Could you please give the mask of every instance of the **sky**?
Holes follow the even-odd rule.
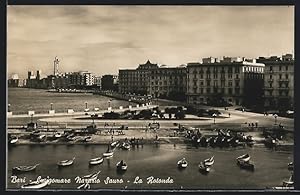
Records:
[[[87,70],[97,75],[112,74],[118,74],[118,69],[135,68],[149,59],[151,62],[171,66],[177,66],[191,62],[199,62],[204,57],[238,56],[252,58],[290,53],[294,54],[294,6],[288,6],[75,6],[31,6],[9,5],[7,13],[7,60],[8,76],[16,72],[21,78],[26,78],[28,70],[41,70],[44,74],[49,75],[53,73],[53,62],[56,55],[60,59],[59,72],[71,72]]]

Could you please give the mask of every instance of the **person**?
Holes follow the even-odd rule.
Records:
[[[229,118],[231,116],[230,112],[229,114],[228,112]]]

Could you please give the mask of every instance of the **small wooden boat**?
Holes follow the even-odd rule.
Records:
[[[84,138],[84,141],[87,142],[92,141],[92,137],[90,136],[88,136]]]
[[[244,161],[245,162],[249,161],[251,157],[250,156],[249,154],[244,154],[240,156],[235,159],[239,161]]]
[[[237,163],[238,164],[240,168],[252,171],[254,171],[254,164],[250,163],[250,161],[248,161],[238,160]]]
[[[294,185],[293,174],[292,174],[289,179],[288,181],[283,181],[283,186],[288,187],[292,187]]]
[[[199,162],[201,163],[197,166],[199,167],[199,171],[203,172],[204,173],[208,173],[210,170],[210,166],[205,165],[205,163],[203,162]]]
[[[118,147],[119,143],[119,141],[115,141],[111,143],[111,147],[116,148],[114,147]]]
[[[81,184],[81,185],[76,188],[78,189],[90,189],[90,184],[88,183],[85,183]]]
[[[127,170],[127,166],[126,161],[125,163],[122,159],[121,161],[119,161],[116,165],[118,171],[126,171]]]
[[[11,138],[12,139],[8,142],[11,144],[16,144],[18,141],[18,137],[15,137]]]
[[[15,172],[27,172],[34,171],[39,164],[36,164],[32,166],[21,166],[13,167],[13,169],[11,169]]]
[[[95,165],[103,163],[104,159],[103,157],[99,157],[91,159],[90,158],[89,164],[91,165]]]
[[[56,138],[61,138],[62,136],[62,134],[60,133],[55,133],[54,136]]]
[[[22,185],[21,188],[26,189],[40,189],[45,187],[50,184],[49,180],[47,179],[42,179],[38,181],[34,181],[30,182],[27,184]]]
[[[177,162],[177,166],[180,168],[186,168],[188,165],[188,163],[184,157],[183,159],[182,159]]]
[[[101,172],[102,171],[100,171],[93,173],[82,177],[85,179],[96,179]]]
[[[293,170],[294,168],[293,161],[289,163],[288,164],[288,170]]]
[[[122,145],[122,149],[126,150],[130,150],[130,144],[129,143],[125,143],[125,141]]]
[[[212,166],[214,163],[214,156],[212,156],[212,157],[204,160],[203,163],[207,166]]]
[[[75,157],[72,158],[74,159],[68,160],[63,160],[57,163],[58,166],[60,167],[69,166],[73,164],[75,159]]]
[[[114,151],[110,150],[109,144],[108,147],[107,151],[103,153],[104,158],[105,157],[109,157],[113,156],[113,152]]]

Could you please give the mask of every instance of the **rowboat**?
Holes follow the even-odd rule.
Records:
[[[207,166],[212,166],[214,163],[214,156],[212,156],[212,157],[204,160],[203,163]]]
[[[127,166],[126,161],[125,163],[122,159],[121,161],[119,161],[116,165],[118,171],[126,171],[127,170]]]
[[[89,164],[91,165],[95,165],[103,163],[104,160],[103,157],[99,157],[91,159],[90,158]]]
[[[111,143],[111,147],[116,148],[114,147],[118,147],[119,143],[119,141],[115,141]]]
[[[16,137],[12,138],[9,142],[11,144],[16,144],[14,143],[18,142],[18,137]]]
[[[108,147],[107,151],[103,153],[104,158],[105,157],[109,157],[113,156],[113,152],[114,151],[110,150],[109,144]]]
[[[55,133],[54,136],[55,138],[59,138],[63,136],[62,135],[61,133]]]
[[[288,164],[288,170],[293,170],[294,167],[293,162],[293,161],[289,163]]]
[[[292,174],[289,179],[288,181],[283,181],[283,186],[290,187],[294,185],[293,174]]]
[[[252,171],[254,171],[254,164],[253,164],[248,161],[238,160],[237,163],[240,167],[240,168]]]
[[[36,164],[32,166],[21,166],[13,167],[13,169],[11,169],[15,172],[27,172],[34,171],[39,164]]]
[[[84,141],[87,142],[92,141],[92,137],[90,136],[88,136],[84,138]]]
[[[182,159],[177,162],[177,166],[180,168],[186,168],[188,165],[188,163],[184,157],[183,159]]]
[[[250,156],[249,154],[244,154],[240,156],[235,159],[239,161],[244,161],[245,162],[249,161],[251,157]]]
[[[47,179],[43,179],[39,180],[30,182],[27,184],[22,185],[21,188],[26,189],[40,189],[45,187],[49,184],[50,184],[49,180]]]
[[[204,162],[200,162],[199,166],[198,164],[199,170],[200,171],[204,173],[208,173],[210,170],[210,166],[205,165]]]
[[[58,166],[60,167],[69,166],[73,164],[75,159],[75,157],[72,158],[74,159],[68,160],[63,160],[57,163]]]
[[[129,143],[125,143],[125,141],[122,145],[122,148],[126,150],[130,150],[130,144]]]

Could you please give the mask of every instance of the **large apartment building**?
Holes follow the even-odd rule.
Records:
[[[149,87],[148,92],[149,95],[152,95],[152,97],[157,97],[171,99],[185,101],[186,93],[186,68],[185,66],[175,67],[167,67],[163,65],[163,66],[154,70],[151,70],[150,75]]]
[[[238,58],[224,57],[223,60],[219,60],[209,57],[211,58],[204,58],[202,63],[188,63],[187,68],[187,102],[191,104],[205,104],[222,105],[227,104],[252,106],[262,104],[263,84],[264,64],[258,63],[254,60],[249,60],[242,58]]]
[[[143,95],[150,95],[154,97],[166,98],[180,100],[185,100],[186,88],[186,67],[182,66],[178,67],[168,67],[164,65],[160,66],[152,63],[148,60],[145,64],[141,64],[135,69],[124,69],[119,70],[119,93],[133,93]]]
[[[149,88],[150,87],[149,82],[149,77],[151,70],[159,68],[158,67],[158,65],[152,63],[148,60],[145,64],[141,64],[135,69],[120,69],[119,72],[119,92],[122,93],[133,93],[137,94],[144,95],[148,94]]]
[[[264,100],[266,108],[275,109],[292,109],[294,102],[294,60],[292,54],[285,54],[281,58],[276,56],[266,57],[258,57],[257,61],[265,64],[264,85]]]

